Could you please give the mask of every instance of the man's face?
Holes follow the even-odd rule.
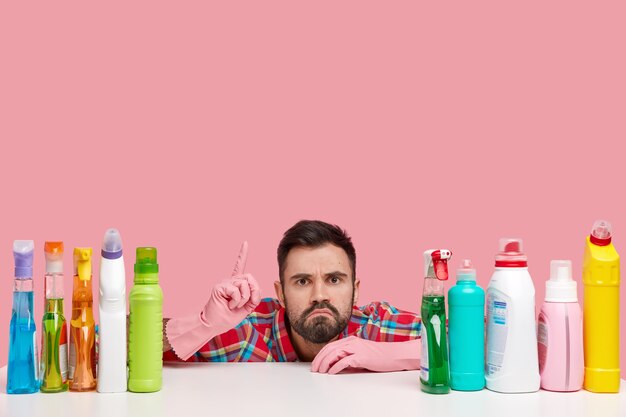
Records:
[[[290,250],[286,259],[282,286],[278,281],[275,285],[278,297],[285,308],[290,325],[303,339],[316,344],[327,343],[340,334],[346,326],[351,316],[353,304],[357,300],[359,281],[352,282],[352,271],[347,254],[341,248],[331,244],[327,244],[316,248],[302,247],[296,247]]]

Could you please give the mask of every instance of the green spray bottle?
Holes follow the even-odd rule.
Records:
[[[162,340],[163,335],[162,314],[163,294],[158,282],[158,276],[157,249],[152,247],[138,247],[136,254],[134,285],[129,296],[130,313],[129,318],[129,342],[128,353],[129,371],[128,390],[134,392],[151,392],[160,391],[162,384]]]
[[[421,391],[434,394],[446,394],[450,392],[450,378],[446,324],[444,281],[448,279],[447,261],[451,258],[452,252],[446,249],[432,250],[424,252],[425,279],[423,291],[421,312],[422,318],[422,328],[421,332],[422,348],[420,370]]]

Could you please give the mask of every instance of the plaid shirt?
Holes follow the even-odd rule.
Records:
[[[250,315],[234,328],[212,339],[190,358],[186,362],[292,362],[299,360],[292,345],[285,324],[285,311],[276,299],[265,298]],[[400,342],[420,338],[421,320],[418,315],[397,309],[385,302],[373,302],[361,308],[353,307],[351,319],[339,338],[354,336],[373,341],[384,342]],[[163,354],[164,361],[181,361],[171,350]]]

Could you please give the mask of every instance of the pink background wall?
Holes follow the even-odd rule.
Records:
[[[36,239],[36,315],[42,317],[43,240],[63,239],[68,249],[87,244],[99,250],[104,230],[112,225],[122,230],[130,287],[135,245],[156,245],[159,250],[166,316],[188,313],[203,305],[213,283],[229,275],[242,239],[250,240],[249,270],[259,279],[265,296],[273,296],[272,282],[277,278],[275,251],[283,231],[301,218],[316,218],[340,224],[352,234],[357,250],[362,302],[383,299],[405,309],[418,310],[422,278],[421,252],[430,247],[448,247],[454,252],[454,268],[466,256],[476,261],[482,286],[488,283],[499,236],[523,236],[540,303],[551,259],[571,258],[579,281],[584,239],[596,217],[614,222],[616,247],[626,254],[626,211],[624,207],[624,152],[626,101],[625,2],[534,2],[512,5],[501,2],[330,2],[298,2],[131,4],[114,11],[101,5],[5,2],[0,7],[0,163],[3,205],[0,228],[0,365],[6,364],[11,300],[12,240]],[[66,296],[71,297],[71,279],[66,279]],[[626,343],[622,343],[622,363],[626,366]],[[67,253],[66,270],[71,271],[71,253]]]

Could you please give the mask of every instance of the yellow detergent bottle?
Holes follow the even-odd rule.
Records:
[[[619,349],[619,289],[620,281],[619,256],[611,241],[612,232],[610,222],[599,220],[594,223],[591,235],[587,236],[583,262],[584,306],[583,320],[585,373],[584,378],[584,389],[592,392],[613,393],[619,392],[620,384]]]

